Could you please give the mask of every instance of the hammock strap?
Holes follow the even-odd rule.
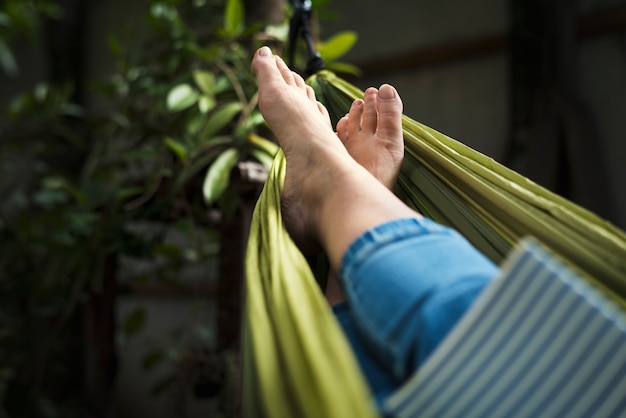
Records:
[[[288,54],[289,66],[293,71],[295,68],[295,60],[299,36],[303,38],[307,48],[308,56],[308,61],[306,65],[305,72],[306,76],[312,75],[325,68],[324,62],[320,54],[315,48],[312,35],[311,28],[312,4],[311,0],[291,0],[294,12],[290,20],[290,25],[288,49]]]

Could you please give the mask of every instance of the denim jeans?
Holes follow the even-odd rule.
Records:
[[[340,278],[348,302],[332,308],[352,345],[356,356],[375,396],[380,403],[418,369],[468,309],[474,300],[497,273],[498,268],[455,231],[426,218],[418,219],[401,219],[380,225],[364,233],[351,244],[343,258],[340,269]]]

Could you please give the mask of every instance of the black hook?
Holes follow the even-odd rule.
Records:
[[[311,0],[290,0],[294,9],[294,13],[290,21],[289,44],[289,66],[293,69],[295,65],[295,55],[298,39],[301,35],[306,43],[309,55],[309,59],[307,63],[305,71],[307,76],[312,75],[325,68],[323,60],[321,56],[314,46],[310,25],[312,10],[312,4]]]

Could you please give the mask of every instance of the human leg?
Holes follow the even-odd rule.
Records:
[[[468,308],[496,271],[492,263],[480,254],[455,232],[425,219],[419,222],[400,220],[368,231],[369,239],[362,235],[343,258],[342,285],[336,283],[345,299],[344,288],[348,293],[349,310],[339,305],[336,312],[373,387],[380,389],[379,396],[388,393],[389,377],[380,370],[392,370],[396,384],[402,381],[425,360]],[[365,104],[355,100],[348,115],[338,122],[337,132],[350,154],[388,188],[392,188],[400,168],[403,154],[403,142],[401,134],[401,102],[386,103],[378,98],[378,90],[371,88],[365,91]],[[335,282],[329,280],[329,287]],[[330,301],[342,300],[336,297]],[[378,129],[382,124],[386,129]],[[387,365],[381,368],[381,362]]]
[[[402,101],[390,85],[383,85],[379,90],[370,86],[364,93],[364,99],[355,99],[348,113],[337,124],[337,134],[352,157],[386,187],[392,189],[399,172],[404,154],[404,148],[401,119],[402,113]],[[338,279],[338,273],[332,269],[329,273],[325,294],[330,305],[333,306],[346,301],[345,296]]]
[[[325,249],[333,269],[341,269],[341,278],[358,326],[367,342],[399,381],[407,377],[446,335],[495,272],[495,267],[453,231],[423,218],[404,204],[349,152],[351,131],[348,118],[347,138],[342,138],[343,145],[328,123],[327,116],[301,78],[290,71],[283,62],[265,49],[256,54],[253,64],[259,83],[259,103],[261,110],[277,137],[286,155],[287,170],[283,195],[283,214],[286,226],[300,248],[310,241],[318,242]],[[383,98],[398,96],[394,89],[385,87]],[[367,119],[364,105],[361,121],[367,126],[373,119]],[[384,120],[379,111],[376,118],[385,131]],[[365,154],[369,147],[361,147]]]

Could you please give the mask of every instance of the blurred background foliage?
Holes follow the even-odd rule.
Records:
[[[232,174],[241,162],[252,163],[259,174],[268,168],[277,149],[256,106],[256,83],[250,68],[251,56],[260,45],[269,44],[280,54],[288,37],[288,7],[284,23],[269,25],[265,22],[247,22],[242,0],[148,0],[144,17],[151,28],[139,48],[129,49],[115,32],[109,35],[109,47],[115,58],[115,72],[106,80],[83,80],[90,93],[107,105],[91,110],[78,98],[76,80],[53,83],[43,80],[11,101],[0,113],[0,376],[0,416],[23,417],[84,416],[93,405],[89,398],[89,351],[85,348],[86,334],[110,335],[110,330],[99,330],[91,306],[112,289],[115,294],[129,290],[115,285],[119,276],[135,282],[156,281],[177,287],[182,268],[220,254],[219,222],[233,214],[240,202],[239,190],[231,185]],[[41,43],[47,21],[62,25],[66,13],[60,0],[5,0],[0,7],[0,68],[9,78],[21,71],[13,51],[16,38]],[[318,44],[321,53],[335,69],[354,72],[354,67],[335,61],[352,47],[357,35],[346,31]],[[117,331],[132,337],[147,320],[145,310],[138,309],[129,314]],[[162,347],[149,352],[143,360],[146,369],[163,360],[173,347]],[[124,259],[148,262],[153,268],[125,271]],[[313,2],[321,16],[330,16],[326,1]],[[173,230],[184,239],[174,242],[165,238]],[[149,233],[136,227],[139,222],[151,222]]]

